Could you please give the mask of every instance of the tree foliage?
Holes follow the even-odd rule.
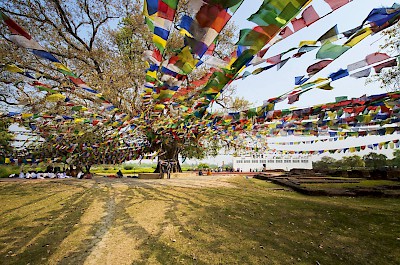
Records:
[[[6,154],[13,150],[11,143],[14,137],[12,136],[14,135],[9,132],[10,121],[6,119],[2,119],[1,121],[0,119],[0,156],[4,157],[5,155]]]
[[[320,161],[313,162],[313,168],[318,170],[335,169],[337,166],[338,161],[331,157],[326,156],[322,157]]]
[[[377,169],[380,168],[384,168],[387,164],[387,156],[383,154],[379,154],[372,152],[368,154],[363,156],[363,158],[366,167]]]
[[[383,69],[380,73],[372,77],[368,82],[373,82],[377,81],[381,83],[381,87],[390,91],[400,90],[400,67],[393,67],[391,68],[387,68]],[[387,52],[393,56],[400,56],[400,22],[397,22],[394,26],[382,32],[384,33],[385,39],[385,43],[380,48]]]

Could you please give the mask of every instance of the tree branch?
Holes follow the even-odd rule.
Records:
[[[8,101],[6,97],[5,96],[5,95],[0,94],[0,102],[2,102],[8,105],[14,106],[18,106],[20,104],[12,102]]]

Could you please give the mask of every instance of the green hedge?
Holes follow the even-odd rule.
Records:
[[[20,168],[18,166],[6,165],[0,165],[0,178],[4,178],[9,177],[10,174],[19,174],[20,172]]]

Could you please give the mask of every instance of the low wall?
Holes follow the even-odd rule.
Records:
[[[186,177],[191,177],[196,176],[199,174],[196,172],[183,172],[181,173],[171,173],[170,175],[171,179]],[[160,179],[160,173],[138,173],[138,178],[141,179]],[[167,174],[165,172],[163,178],[165,179],[167,178]]]
[[[159,179],[160,177],[159,173],[138,173],[138,178],[141,179]]]

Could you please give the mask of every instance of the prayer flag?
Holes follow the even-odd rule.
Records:
[[[330,74],[329,77],[332,81],[334,81],[341,78],[345,77],[349,75],[349,73],[347,69],[341,69],[336,72]]]
[[[334,60],[324,60],[320,61],[311,65],[307,68],[307,72],[309,75],[313,75],[320,71],[330,64]]]
[[[332,8],[330,9],[335,10],[343,6],[352,1],[353,0],[323,0]]]
[[[316,12],[313,6],[309,6],[304,10],[302,14],[302,18],[303,18],[306,25],[307,26],[311,25],[313,23],[319,19],[320,18],[318,14]]]
[[[324,43],[321,47],[317,53],[316,58],[319,59],[324,59],[329,58],[334,60],[340,56],[350,48],[349,46],[345,46],[333,44],[332,43],[328,41],[329,42]]]
[[[291,20],[292,26],[293,24],[294,32],[296,32],[306,27],[307,26],[304,19],[302,18],[300,18],[298,19],[295,18]]]
[[[360,30],[347,41],[343,44],[346,46],[352,47],[359,43],[361,41],[368,36],[372,34],[372,32],[371,28],[368,27]]]
[[[337,39],[338,32],[337,25],[335,25],[320,37],[319,38],[317,41],[320,41],[322,43],[328,40],[331,41],[333,41]]]

